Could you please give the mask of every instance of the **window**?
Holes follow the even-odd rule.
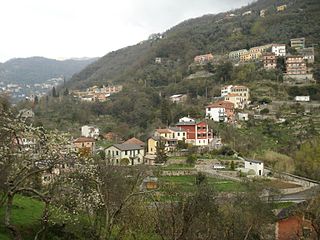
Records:
[[[137,150],[137,153],[140,154],[140,150]]]
[[[119,155],[119,151],[116,151],[116,155],[118,156]]]
[[[177,133],[178,137],[180,137],[180,133]]]
[[[128,151],[125,151],[125,155],[128,155]]]

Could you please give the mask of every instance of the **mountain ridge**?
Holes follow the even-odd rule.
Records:
[[[22,58],[14,58],[0,64],[0,81],[11,83],[29,84],[36,83],[41,83],[51,78],[63,76],[66,78],[70,78],[74,73],[78,72],[88,65],[97,60],[99,58],[92,58],[84,60],[75,60],[71,59],[61,60],[47,58],[39,56],[32,56],[34,57]]]
[[[155,84],[151,84],[151,86],[158,86],[164,83],[169,83],[175,81],[173,76],[175,72],[182,74],[182,79],[188,75],[187,70],[195,55],[211,52],[215,54],[225,54],[233,50],[252,47],[269,43],[289,43],[290,38],[305,36],[308,43],[317,43],[320,38],[320,21],[317,15],[320,9],[319,2],[315,0],[309,0],[305,1],[297,0],[260,0],[249,5],[235,10],[217,14],[210,14],[197,18],[187,20],[171,28],[164,33],[157,39],[149,39],[138,44],[114,51],[102,57],[96,62],[73,76],[69,84],[69,88],[84,88],[96,84],[121,83],[136,82],[140,80],[147,81],[150,77]],[[159,70],[155,70],[152,66],[156,57],[166,58],[172,61],[174,66],[168,70],[169,74],[159,74]],[[285,4],[289,7],[283,12],[276,12],[276,6]],[[261,9],[266,9],[267,13],[266,17],[259,17]],[[158,74],[160,78],[166,78],[168,81],[157,81],[160,79],[154,79]],[[242,16],[242,12],[249,11],[253,12],[248,16]],[[152,68],[152,74],[145,73]],[[234,17],[229,16],[234,13]]]

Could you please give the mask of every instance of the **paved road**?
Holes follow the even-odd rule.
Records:
[[[296,202],[296,203],[305,201],[306,200],[310,199],[314,197],[318,194],[320,193],[320,189],[319,186],[317,186],[304,191],[292,194],[283,195],[279,200],[276,201],[283,202]]]
[[[286,194],[279,197],[275,197],[275,201],[280,202],[293,202],[298,203],[312,198],[318,194],[320,194],[320,186],[316,186],[306,190],[299,192],[291,194]],[[223,174],[222,173],[212,169],[212,164],[205,164],[201,165],[196,165],[196,169],[199,171],[206,173],[219,178],[227,179],[235,181],[241,181],[241,179],[240,178],[227,175]]]

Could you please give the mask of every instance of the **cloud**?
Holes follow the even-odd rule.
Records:
[[[53,1],[47,0],[12,0],[8,1],[0,1],[1,40],[0,45],[0,62],[15,57],[42,56],[54,58],[60,58],[90,56],[101,56],[110,51],[134,44],[147,38],[151,33],[162,32],[184,20],[210,13],[216,13],[245,5],[249,0],[165,0],[119,0],[115,1],[101,0],[57,0]]]

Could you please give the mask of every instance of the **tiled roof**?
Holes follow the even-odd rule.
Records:
[[[161,134],[162,133],[171,133],[171,130],[166,128],[167,129],[157,129],[156,131]]]
[[[212,104],[207,106],[207,107],[214,108],[222,108],[220,107],[227,108],[233,108],[234,106],[235,105],[231,102],[227,101],[220,101],[216,102]]]
[[[134,137],[124,142],[123,144],[139,145],[143,146],[144,144],[145,146],[145,143],[138,139]]]
[[[143,146],[134,144],[128,144],[122,143],[124,144],[117,144],[111,145],[118,149],[122,151],[133,150],[139,150],[143,149]]]

